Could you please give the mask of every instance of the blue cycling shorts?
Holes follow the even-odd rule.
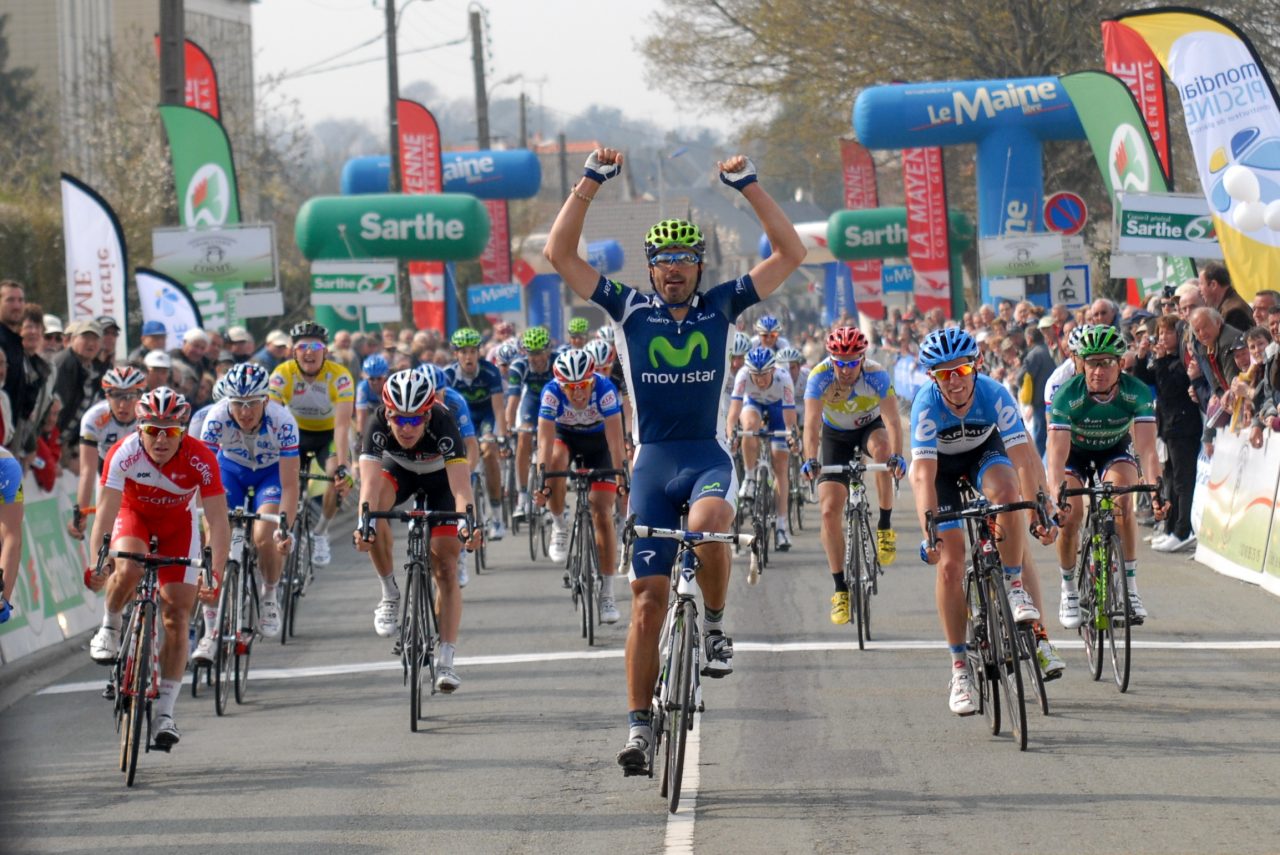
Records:
[[[641,445],[637,452],[632,472],[628,514],[635,514],[637,524],[666,528],[678,528],[681,506],[709,497],[724,499],[735,506],[738,485],[731,457],[717,440],[672,440]],[[636,579],[657,575],[669,575],[678,547],[678,541],[656,538],[636,538],[632,548],[631,573]]]
[[[0,504],[18,504],[23,502],[23,496],[22,485],[23,475],[21,466],[17,460],[11,457],[0,458]]]
[[[251,469],[227,458],[220,453],[217,455],[229,509],[241,507],[250,487],[254,490],[253,512],[257,512],[264,504],[279,504],[281,497],[281,483],[278,463],[257,470]]]
[[[770,431],[779,431],[786,430],[786,425],[784,417],[784,407],[781,400],[770,403],[762,403],[747,397],[743,399],[743,412],[749,409],[761,413],[762,427]],[[786,438],[774,437],[769,439],[774,449],[787,449],[787,443]]]

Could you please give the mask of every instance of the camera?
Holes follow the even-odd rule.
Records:
[[[1163,296],[1166,300],[1174,297],[1176,291],[1175,286],[1171,285],[1164,285],[1163,288]]]

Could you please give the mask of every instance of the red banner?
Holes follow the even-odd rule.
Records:
[[[944,170],[941,147],[903,149],[903,174],[908,230],[908,253],[914,272],[916,306],[923,313],[938,307],[951,316],[950,258]]]
[[[1105,69],[1124,82],[1134,96],[1144,119],[1167,181],[1170,181],[1171,171],[1168,117],[1165,93],[1163,69],[1144,39],[1127,25],[1113,21],[1103,21],[1101,25],[1103,38]]]
[[[840,143],[844,189],[844,205],[850,209],[874,208],[879,206],[875,167],[870,153],[865,147],[853,140],[842,139]],[[849,262],[856,305],[859,311],[877,319],[885,319],[885,308],[883,302],[882,262],[878,260]]]
[[[199,45],[190,39],[186,39],[184,55],[185,77],[185,105],[206,113],[216,119],[220,119],[220,113],[217,77],[211,58]],[[160,38],[157,34],[155,44],[158,56],[160,50]]]
[[[408,99],[397,99],[401,190],[410,194],[440,193],[443,189],[440,134],[436,119],[424,106]],[[444,301],[444,263],[439,261],[411,261],[408,265],[414,324],[417,329],[435,329],[447,336],[446,308]]]
[[[507,200],[485,200],[484,204],[489,214],[491,226],[489,241],[479,259],[482,272],[482,284],[501,284],[513,282],[510,245]]]

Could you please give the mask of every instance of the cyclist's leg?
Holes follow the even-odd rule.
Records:
[[[501,512],[493,512],[501,507],[501,475],[499,462],[500,456],[496,443],[489,442],[481,444],[481,455],[490,507],[490,517],[501,519]],[[492,436],[494,432],[495,419],[491,403],[487,414],[482,413],[476,420],[478,436]]]
[[[123,612],[142,576],[141,566],[129,561],[115,560],[113,569],[105,582],[105,600],[102,624],[90,641],[90,657],[99,664],[109,664],[115,660],[120,648]],[[124,551],[146,552],[148,545],[148,531],[145,525],[130,508],[122,508],[118,512],[111,535],[111,548]]]
[[[1120,537],[1124,563],[1124,568],[1131,606],[1136,616],[1145,619],[1148,613],[1137,592],[1136,582],[1138,530],[1135,511],[1136,494],[1127,494],[1116,498],[1117,531]],[[1124,449],[1116,449],[1102,470],[1104,480],[1122,486],[1137,484],[1139,480],[1137,466],[1130,453],[1126,443]]]
[[[1015,622],[1037,621],[1041,616],[1024,588],[1022,559],[1028,542],[1027,515],[1022,511],[1000,514],[997,519],[1003,536],[997,545],[1003,567],[1005,585],[1008,590],[1010,605]],[[978,465],[975,481],[980,491],[994,504],[1022,501],[1020,483],[1015,470],[1000,444],[998,450],[994,447],[986,448]]]
[[[845,559],[844,550],[844,507],[848,497],[849,483],[848,474],[820,474],[817,486],[821,517],[820,539],[828,560],[829,571],[832,575],[836,593],[847,592],[843,571]],[[859,448],[857,431],[843,431],[824,424],[822,428],[820,443],[820,462],[822,466],[847,464],[857,456]]]
[[[374,570],[380,584],[381,594],[380,601],[375,610],[375,632],[384,637],[390,637],[395,634],[398,622],[398,609],[400,594],[396,580],[392,561],[393,543],[393,530],[387,520],[376,520],[375,525],[375,539],[369,550]],[[402,479],[411,486],[412,474],[390,463],[381,470],[374,499],[369,508],[374,511],[387,511],[406,499],[398,494]]]
[[[528,430],[522,430],[518,435],[516,452],[517,462],[517,479],[519,486],[521,506],[526,502],[529,488],[528,477],[532,454],[533,436]],[[537,420],[537,397],[527,394],[522,394],[518,407],[516,423],[523,429],[535,429]]]
[[[789,488],[789,471],[790,451],[786,440],[770,438],[765,447],[771,449],[771,458],[775,480],[775,505],[776,523],[779,530],[785,533],[788,529],[788,517],[787,508]],[[781,401],[769,406],[767,413],[769,431],[787,430]]]
[[[567,479],[561,477],[548,480],[545,486],[550,489],[550,494],[547,499],[547,505],[556,520],[564,524],[564,518],[567,487]],[[558,435],[549,451],[547,471],[565,471],[569,464],[570,450],[566,439]]]
[[[750,489],[748,485],[753,482],[756,463],[759,450],[759,440],[756,436],[745,436],[741,436],[741,448],[744,464],[744,494]],[[756,431],[761,429],[762,425],[761,413],[748,398],[744,403],[739,416],[739,425],[745,431]]]
[[[879,561],[883,565],[892,564],[896,557],[896,533],[892,527],[891,516],[894,506],[893,478],[890,472],[877,472],[875,476],[877,491],[879,514],[877,525],[877,548]],[[881,418],[878,417],[862,429],[862,444],[869,458],[878,463],[886,463],[891,455],[892,451],[887,431]]]
[[[157,574],[161,615],[164,631],[159,653],[160,674],[159,695],[156,702],[157,742],[165,734],[164,738],[171,743],[178,741],[176,728],[171,723],[189,653],[188,642],[188,624],[196,598],[196,585],[201,572],[198,568],[169,565],[159,568]],[[200,532],[194,518],[179,520],[175,526],[152,533],[158,535],[158,550],[160,554],[198,558],[201,552]],[[170,720],[169,725],[158,720],[167,716]]]
[[[675,494],[688,500],[690,506],[688,528],[696,531],[729,532],[735,515],[734,490],[735,474],[732,461],[725,449],[714,441],[687,443],[682,459],[689,461],[672,487]],[[709,544],[698,549],[702,564],[697,579],[704,601],[704,619],[703,623],[705,654],[702,672],[705,676],[722,677],[732,673],[732,640],[722,631],[730,577],[731,551],[728,544]]]

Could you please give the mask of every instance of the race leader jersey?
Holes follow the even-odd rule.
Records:
[[[168,462],[160,467],[145,453],[139,433],[132,432],[109,450],[101,480],[102,486],[120,491],[123,497],[121,507],[131,509],[144,517],[160,517],[178,510],[190,514],[197,492],[203,498],[225,494],[214,453],[202,442],[188,434],[183,434],[178,450]]]
[[[337,408],[341,405],[352,405],[355,394],[355,384],[349,371],[344,366],[326,359],[315,378],[306,378],[295,359],[289,359],[277,366],[269,379],[269,393],[272,399],[287,406],[294,415],[301,430],[314,432],[334,430]]]
[[[503,378],[501,372],[493,363],[483,359],[478,361],[476,373],[469,377],[464,374],[459,363],[455,361],[444,369],[451,386],[464,398],[472,411],[479,411],[480,416],[492,410],[492,397],[503,393]]]
[[[590,399],[583,409],[575,409],[557,380],[553,380],[543,388],[538,418],[555,422],[557,429],[572,433],[597,433],[603,431],[606,417],[622,413],[617,388],[606,378],[596,374]]]
[[[212,406],[201,429],[200,439],[222,457],[250,470],[263,469],[277,464],[282,457],[298,457],[299,432],[296,420],[286,407],[273,401],[267,401],[259,427],[251,432],[244,432],[230,415],[230,401],[225,399]]]
[[[1084,450],[1102,450],[1110,448],[1126,440],[1132,423],[1155,423],[1154,404],[1150,387],[1132,375],[1121,373],[1117,387],[1109,400],[1101,401],[1088,391],[1084,375],[1076,375],[1064,384],[1054,396],[1049,416],[1049,430],[1070,430],[1072,446]]]
[[[980,373],[975,375],[972,405],[964,417],[956,416],[948,407],[937,384],[931,381],[917,393],[912,409],[910,422],[912,459],[935,459],[940,455],[956,455],[977,449],[994,432],[998,432],[1006,448],[1028,442],[1027,434],[1016,403],[1008,390],[998,381]]]
[[[99,457],[99,470],[101,470],[107,451],[120,439],[134,430],[135,422],[124,424],[115,419],[107,400],[103,400],[96,403],[87,410],[81,421],[80,436],[80,444],[97,446]]]
[[[646,294],[601,276],[590,300],[602,307],[617,325],[616,344],[634,404],[633,434],[638,443],[714,439],[724,444],[725,404],[721,397],[730,365],[733,323],[737,316],[760,300],[749,274],[693,296],[683,321],[676,321],[665,303],[655,294]]]
[[[829,356],[816,365],[808,375],[804,395],[805,400],[820,400],[822,404],[822,418],[824,425],[837,430],[851,431],[862,427],[879,417],[881,401],[894,394],[891,375],[877,363],[864,359],[861,372],[853,384],[847,387],[840,384]]]
[[[539,399],[545,386],[553,380],[552,366],[554,358],[549,356],[546,369],[539,371],[535,371],[530,363],[528,356],[521,356],[512,362],[508,368],[507,387],[507,395],[528,395],[535,399]]]
[[[769,406],[780,402],[783,409],[795,409],[794,386],[788,370],[781,366],[775,366],[769,387],[761,389],[751,378],[751,372],[745,364],[737,373],[731,395],[732,400],[745,401],[753,405]]]
[[[377,408],[366,432],[360,456],[361,460],[380,461],[385,468],[390,464],[418,474],[442,473],[447,463],[466,462],[464,443],[452,414],[441,402],[432,406],[424,430],[418,442],[411,448],[405,448],[396,439],[389,425],[385,407]]]

